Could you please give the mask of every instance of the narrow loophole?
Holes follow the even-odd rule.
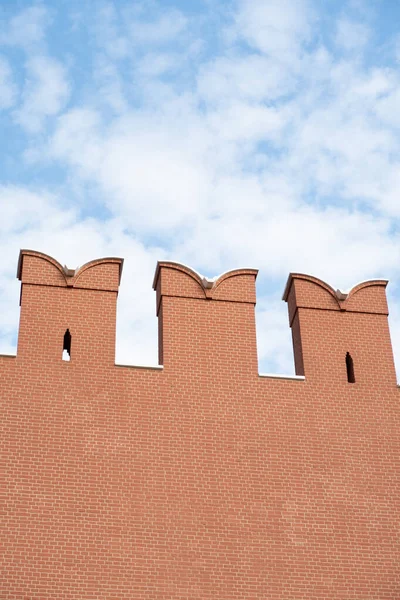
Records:
[[[69,329],[67,329],[64,335],[63,350],[62,356],[62,360],[66,361],[70,361],[71,359],[71,335]]]
[[[347,352],[346,357],[346,361],[347,379],[349,383],[355,383],[354,366],[353,360],[349,352]]]

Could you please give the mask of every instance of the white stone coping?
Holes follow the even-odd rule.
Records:
[[[260,372],[259,377],[272,378],[277,379],[296,380],[301,381],[305,381],[305,376],[295,375],[278,374],[268,373],[261,373]]]
[[[161,365],[139,365],[125,364],[115,363],[114,366],[119,367],[142,369],[162,370],[163,370],[165,366]]]

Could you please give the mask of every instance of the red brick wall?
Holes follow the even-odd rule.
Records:
[[[297,354],[301,353],[306,380],[259,377],[257,370],[254,312],[256,271],[247,270],[228,273],[207,289],[196,274],[178,264],[159,263],[155,279],[164,369],[114,366],[115,307],[121,264],[117,258],[94,262],[70,278],[54,260],[37,253],[23,252],[19,272],[22,283],[21,318],[17,358],[0,357],[0,380],[2,480],[2,550],[0,554],[0,599],[143,600],[300,600],[319,599],[396,600],[400,599],[399,553],[399,402],[388,327],[384,282],[371,282],[354,289],[346,300],[339,300],[331,288],[311,277],[292,275],[286,292]],[[68,327],[72,335],[71,362],[61,361],[63,334]],[[347,383],[345,352],[353,356],[356,384]]]

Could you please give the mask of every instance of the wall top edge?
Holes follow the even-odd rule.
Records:
[[[67,266],[63,266],[55,259],[49,255],[41,252],[29,249],[21,249],[19,255],[17,271],[17,277],[21,282],[22,276],[23,256],[33,256],[44,260],[51,263],[53,265],[61,272],[66,281],[77,277],[82,274],[82,272],[91,267],[96,265],[113,262],[119,264],[119,285],[121,281],[124,259],[119,257],[104,257],[90,261],[75,269],[68,268]]]
[[[211,289],[217,286],[222,279],[237,275],[244,274],[254,275],[255,279],[258,274],[258,269],[244,268],[230,270],[212,278],[208,278],[185,264],[175,261],[165,260],[163,261],[158,261],[156,267],[153,283],[153,289],[156,289],[160,270],[163,267],[175,269],[184,272],[192,277],[205,289]]]
[[[293,280],[298,279],[308,281],[323,288],[329,292],[335,299],[339,303],[343,302],[348,299],[358,291],[364,287],[377,286],[382,286],[386,288],[389,281],[386,279],[369,279],[356,283],[351,289],[347,290],[335,289],[324,281],[314,276],[302,273],[290,273],[283,293],[282,300],[287,302],[290,290]]]

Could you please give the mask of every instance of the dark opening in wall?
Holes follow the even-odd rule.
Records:
[[[71,335],[69,329],[67,329],[64,335],[63,349],[63,353],[62,356],[63,360],[69,361],[71,358],[71,342],[72,340]]]
[[[347,352],[346,357],[346,359],[347,379],[349,383],[355,383],[354,366],[353,360],[349,352]]]

